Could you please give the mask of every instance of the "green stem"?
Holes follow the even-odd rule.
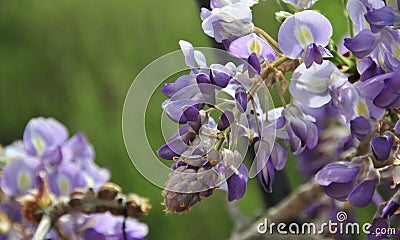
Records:
[[[344,14],[347,20],[348,27],[348,31],[351,38],[355,37],[354,36],[354,28],[353,23],[349,15],[348,16],[347,8],[348,0],[343,0],[342,3],[343,1],[343,6]]]

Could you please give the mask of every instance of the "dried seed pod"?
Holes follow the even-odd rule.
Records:
[[[113,200],[121,191],[121,187],[114,183],[108,182],[109,183],[105,183],[103,186],[102,185],[98,191],[98,198],[100,199],[109,200]]]
[[[126,206],[127,216],[136,218],[139,217],[147,215],[151,208],[152,207],[147,198],[144,198],[136,194],[129,194],[126,202]]]
[[[69,206],[75,211],[80,211],[82,207],[83,201],[84,196],[85,198],[85,192],[82,190],[74,190],[70,195]]]
[[[26,219],[32,223],[36,224],[40,222],[41,218],[42,218],[43,212],[39,206],[37,200],[37,199],[34,195],[30,194],[27,194],[23,196],[18,198],[17,201],[21,203],[22,207],[22,214]]]

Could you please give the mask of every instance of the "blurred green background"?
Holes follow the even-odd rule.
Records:
[[[21,137],[26,123],[30,118],[39,116],[54,117],[66,125],[71,135],[78,131],[83,131],[95,147],[97,156],[97,163],[110,169],[112,173],[112,180],[122,186],[125,192],[136,192],[151,199],[153,208],[149,216],[141,219],[151,227],[148,239],[225,239],[229,237],[232,225],[225,208],[226,198],[225,194],[219,191],[193,208],[190,213],[185,213],[181,216],[166,216],[163,211],[161,189],[146,181],[133,167],[124,147],[121,128],[121,116],[124,98],[135,76],[151,61],[169,52],[179,49],[178,40],[183,39],[190,41],[195,46],[211,46],[211,42],[202,32],[198,6],[195,1],[182,0],[168,1],[104,0],[66,0],[62,1],[52,0],[1,0],[0,5],[0,142],[5,145]],[[279,25],[275,20],[274,13],[278,8],[274,1],[268,0],[253,7],[255,24],[276,36]],[[316,5],[331,20],[335,27],[334,38],[339,39],[345,32],[346,24],[339,0],[322,0]],[[256,181],[252,180],[249,185],[248,193],[239,203],[245,214],[251,215],[258,211],[262,211],[261,197]],[[150,124],[146,124],[148,135],[153,146],[161,146],[159,119],[163,97],[160,93],[154,99],[160,103],[150,110]],[[296,171],[296,162],[288,166],[290,180],[294,186],[300,183]],[[137,141],[146,141],[138,137]]]

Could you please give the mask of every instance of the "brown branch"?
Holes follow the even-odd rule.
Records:
[[[34,216],[34,219],[40,219],[40,222],[32,240],[43,240],[52,226],[54,225],[61,216],[74,212],[82,212],[87,214],[100,213],[109,211],[114,215],[124,216],[136,218],[147,215],[151,207],[147,199],[134,194],[125,195],[120,193],[120,188],[116,185],[111,183],[107,183],[96,192],[92,189],[85,191],[76,191],[72,193],[69,198],[60,199],[60,200],[54,203],[44,210],[32,208],[25,208],[30,210],[26,212],[26,216]],[[31,200],[23,202],[23,205],[33,206]]]
[[[277,233],[272,236],[267,234],[262,235],[257,231],[259,223],[263,222],[267,218],[269,222],[277,223],[286,222],[294,218],[298,217],[301,212],[306,209],[309,205],[313,203],[323,196],[322,187],[317,184],[313,182],[309,182],[300,186],[297,190],[293,192],[285,198],[278,204],[274,207],[270,208],[267,212],[246,229],[240,233],[239,239],[245,240],[264,239],[268,238],[277,239],[292,239],[290,235],[285,235],[279,236]],[[319,239],[318,236],[309,236],[307,234],[305,239]],[[296,235],[295,238],[299,240],[301,236]]]

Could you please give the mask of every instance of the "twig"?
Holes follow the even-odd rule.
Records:
[[[135,194],[124,195],[119,193],[119,190],[115,188],[115,185],[107,185],[101,187],[97,193],[90,189],[86,192],[80,191],[76,191],[71,194],[70,198],[65,198],[60,200],[49,207],[44,211],[39,209],[35,210],[35,215],[42,215],[40,222],[32,239],[35,240],[44,240],[51,227],[55,224],[60,217],[66,214],[74,212],[82,212],[88,214],[99,213],[109,211],[113,214],[135,218],[146,215],[151,208],[147,198],[143,198]]]
[[[254,27],[254,32],[258,34],[260,34],[264,37],[278,49],[279,49],[279,45],[278,44],[268,33],[261,29],[257,27]]]
[[[318,200],[323,194],[322,187],[317,184],[313,182],[309,182],[300,186],[297,190],[293,192],[274,207],[269,209],[265,214],[244,231],[239,234],[239,239],[243,240],[262,239],[266,238],[269,235],[265,236],[261,235],[257,230],[259,222],[263,222],[267,218],[269,222],[279,223],[288,221],[296,217],[311,204]],[[274,235],[273,239],[277,239]],[[306,239],[312,239],[311,237]]]

